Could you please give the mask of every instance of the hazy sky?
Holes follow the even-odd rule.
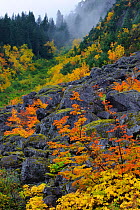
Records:
[[[57,10],[59,9],[63,15],[65,15],[69,13],[70,11],[74,10],[75,6],[82,0],[0,0],[0,16],[4,16],[6,12],[11,17],[13,13],[15,14],[19,13],[20,15],[22,11],[27,12],[32,10],[35,15],[37,19],[38,15],[41,15],[41,17],[44,17],[44,14],[47,13],[48,17],[49,18],[53,17],[55,21]]]

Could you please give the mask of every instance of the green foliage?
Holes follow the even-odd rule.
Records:
[[[64,162],[65,161],[60,161],[60,162],[50,165],[50,172],[53,173],[57,173],[63,169],[65,165]]]
[[[1,169],[0,172],[0,204],[1,210],[12,210],[10,209],[16,210],[20,210],[24,209],[25,205],[24,204],[24,199],[23,201],[19,194],[19,193],[21,189],[21,185],[18,173],[17,173],[14,171],[7,170],[5,169]]]
[[[1,30],[0,37],[0,41],[1,45],[10,44],[8,45],[15,46],[20,46],[24,44],[27,44],[29,48],[33,50],[33,52],[37,58],[41,58],[52,59],[54,56],[54,52],[50,53],[50,51],[51,47],[45,46],[46,42],[53,40],[58,47],[62,47],[63,46],[69,42],[69,33],[67,25],[63,22],[60,24],[60,28],[57,28],[53,20],[53,19],[48,20],[47,16],[44,17],[43,20],[39,17],[36,22],[33,12],[30,12],[27,14],[23,12],[21,13],[23,14],[15,16],[13,15],[11,19],[7,14],[4,17],[0,17],[0,26]]]
[[[127,55],[140,49],[139,41],[139,37],[138,35],[140,32],[139,26],[138,26],[140,22],[139,20],[140,14],[139,15],[140,2],[136,0],[127,1],[127,0],[121,1],[123,0],[118,0],[106,16],[105,19],[98,23],[96,27],[91,30],[88,36],[84,37],[83,41],[81,42],[79,47],[81,53],[91,46],[94,42],[95,43],[99,42],[101,47],[102,52],[99,59],[94,59],[95,52],[91,52],[89,56],[85,59],[86,63],[92,68],[94,66],[99,66],[99,67],[107,63],[108,63],[108,57],[107,53],[110,49],[111,43],[118,43],[118,45],[122,45],[125,49],[125,51],[126,55]],[[130,31],[126,32],[124,31],[124,27]],[[137,29],[134,29],[134,24],[136,24],[137,25]]]
[[[72,73],[72,71],[76,68],[78,68],[78,64],[73,64],[69,62],[68,63],[64,65],[62,69],[61,68],[60,73],[64,74],[62,75],[67,75],[68,73]]]
[[[16,74],[14,79],[10,79],[9,77],[10,86],[5,89],[4,91],[0,92],[1,101],[0,102],[0,107],[1,107],[9,103],[12,99],[22,97],[22,95],[25,95],[29,93],[34,90],[35,87],[39,85],[42,86],[46,83],[47,78],[49,77],[48,70],[48,69],[57,64],[57,61],[54,59],[47,61],[49,60],[43,59],[37,59],[39,60],[32,61],[34,65],[34,70],[27,69],[27,70],[19,74]],[[2,80],[3,82],[3,77]],[[12,69],[12,66],[11,67]]]

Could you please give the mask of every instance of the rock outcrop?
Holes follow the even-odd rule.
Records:
[[[92,68],[90,75],[79,80],[67,83],[44,87],[38,93],[33,92],[23,97],[23,104],[19,104],[13,107],[20,110],[28,105],[33,103],[33,100],[39,98],[44,103],[48,103],[47,109],[39,108],[37,111],[37,117],[40,123],[36,125],[36,130],[35,134],[27,138],[23,138],[17,135],[7,136],[3,136],[4,131],[11,129],[5,123],[8,117],[10,116],[13,106],[8,106],[0,110],[0,151],[1,157],[0,162],[0,166],[11,169],[19,169],[19,173],[21,174],[21,182],[28,184],[33,184],[43,182],[49,183],[49,187],[44,190],[45,199],[44,199],[47,204],[54,204],[57,199],[65,193],[70,192],[74,190],[61,176],[55,175],[52,177],[48,167],[52,161],[51,151],[47,144],[48,141],[53,140],[57,141],[57,139],[68,142],[67,138],[63,139],[59,136],[55,127],[53,124],[54,120],[59,120],[64,116],[69,115],[68,124],[72,126],[76,120],[76,116],[70,114],[73,104],[78,102],[74,100],[70,100],[74,91],[78,92],[82,100],[77,103],[86,110],[86,119],[87,117],[86,126],[88,131],[95,129],[97,131],[98,135],[102,137],[102,144],[104,148],[108,143],[108,137],[106,132],[110,127],[113,122],[112,117],[105,109],[101,99],[96,92],[104,92],[107,99],[113,107],[112,110],[116,112],[116,117],[120,118],[121,116],[125,114],[125,118],[121,119],[121,123],[128,125],[127,131],[129,135],[133,135],[134,139],[138,139],[140,135],[140,92],[133,90],[122,92],[118,92],[112,89],[114,82],[121,82],[125,80],[128,75],[140,80],[140,52],[138,52],[129,57],[123,57],[113,64],[109,64],[100,68]],[[138,69],[135,74],[134,69]]]

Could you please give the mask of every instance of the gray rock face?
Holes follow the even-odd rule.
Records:
[[[35,158],[27,158],[27,159],[23,161],[22,165],[21,176],[21,181],[24,183],[31,183],[29,184],[44,182],[45,180],[45,174],[48,170],[47,165],[44,159],[44,162],[43,159]]]
[[[110,101],[114,108],[117,108],[117,111],[120,112],[127,111],[131,111],[135,112],[140,111],[140,92],[135,91],[131,90],[132,91],[128,91],[123,93],[117,93],[115,94],[109,93],[107,97],[107,100]]]
[[[7,168],[8,169],[16,169],[20,167],[21,165],[21,161],[18,155],[8,155],[10,156],[6,156],[2,158],[1,158],[0,162],[0,166],[3,167]]]
[[[36,97],[37,99],[36,94],[38,93],[34,92],[31,92],[31,93],[27,95],[22,97],[23,99],[24,105],[27,106],[28,104],[32,105],[33,103],[33,101]]]
[[[11,153],[15,153],[16,151],[20,151],[18,152],[22,151],[24,142],[25,142],[25,139],[23,137],[16,135],[11,136],[13,135],[10,136],[2,137],[0,141],[0,154],[4,156],[10,155]]]
[[[47,145],[46,146],[47,138],[47,137],[41,134],[39,135],[33,135],[28,137],[28,138],[24,143],[24,149],[30,147],[37,149],[42,149],[42,150],[46,149]]]

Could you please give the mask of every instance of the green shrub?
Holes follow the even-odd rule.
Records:
[[[21,185],[18,173],[13,171],[4,169],[0,169],[0,209],[3,210],[23,210],[25,205],[24,206],[24,202],[19,195],[19,193],[21,190]]]

